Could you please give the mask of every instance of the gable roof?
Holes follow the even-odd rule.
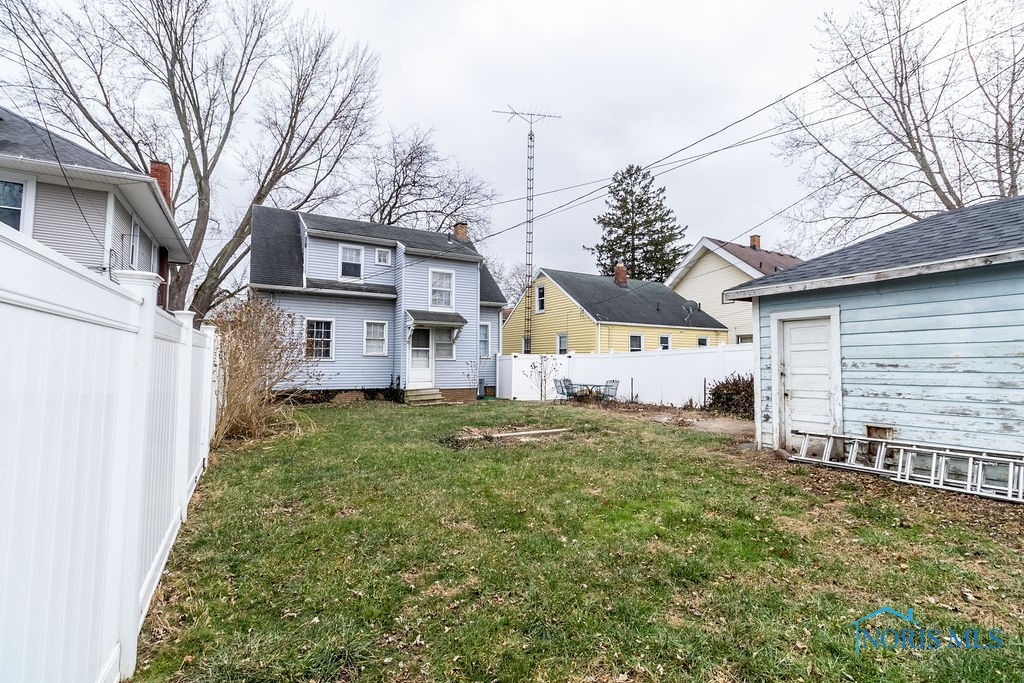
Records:
[[[901,228],[862,241],[790,268],[726,290],[724,297],[727,301],[785,292],[841,286],[981,266],[999,262],[1024,260],[1024,196],[998,200],[933,215]]]
[[[480,301],[504,306],[505,298],[470,240],[459,240],[444,234],[303,213],[253,204],[250,262],[250,283],[254,286],[270,286],[302,288],[304,267],[300,219],[312,234],[316,232],[331,233],[333,238],[343,235],[366,240],[371,244],[393,245],[398,242],[419,254],[458,258],[480,262]],[[319,280],[309,280],[306,285],[323,289],[384,294],[395,294],[394,286],[347,285]]]
[[[50,162],[116,172],[137,173],[131,169],[122,166],[66,138],[22,117],[8,109],[0,106],[0,155]]]
[[[708,237],[702,237],[687,254],[676,270],[666,280],[666,285],[673,290],[701,257],[708,253],[713,253],[721,257],[752,278],[758,277],[792,267],[803,262],[800,258],[788,254],[755,248]]]
[[[616,284],[613,276],[603,276],[543,268],[539,271],[548,277],[589,314],[595,321],[642,325],[726,329],[721,323],[700,309],[698,304],[678,295],[662,283],[629,279],[624,288]]]

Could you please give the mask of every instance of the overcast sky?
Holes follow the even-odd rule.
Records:
[[[491,182],[505,200],[525,195],[527,124],[491,112],[509,106],[563,116],[536,125],[536,192],[604,178],[632,163],[647,164],[757,109],[812,79],[816,65],[817,19],[826,10],[845,18],[857,4],[851,0],[816,2],[566,2],[558,0],[543,2],[410,2],[350,0],[302,0],[295,5],[320,14],[349,40],[364,42],[380,55],[381,118],[397,129],[413,124],[434,129],[436,146]],[[656,183],[667,186],[667,200],[692,243],[702,236],[745,242],[751,228],[805,194],[796,168],[785,166],[772,142],[761,142],[707,158],[659,177]],[[595,243],[600,233],[593,219],[605,206],[602,198],[535,222],[535,265],[594,272],[594,258],[581,247]],[[765,113],[679,156],[721,147],[774,125],[771,113]],[[525,227],[487,240],[486,246],[509,263],[525,261]],[[494,207],[492,228],[497,231],[525,220],[525,201]],[[536,198],[537,215],[598,186]],[[768,249],[785,238],[785,221],[776,219],[758,229]]]

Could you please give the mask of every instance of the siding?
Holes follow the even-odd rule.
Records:
[[[36,191],[36,202],[32,232],[33,238],[88,268],[99,269],[103,267],[108,192],[75,188],[73,193],[65,186],[37,182]]]
[[[138,235],[138,242],[135,268],[140,271],[155,272],[153,265],[153,242],[142,228],[142,224],[138,223],[140,229]]]
[[[480,358],[480,377],[484,382],[484,386],[496,386],[496,355],[500,352],[499,343],[499,337],[501,328],[500,317],[501,308],[491,307],[482,308],[480,310],[480,323],[490,323],[490,332],[491,336],[490,345],[491,355],[485,358]]]
[[[700,257],[674,289],[677,294],[701,304],[701,308],[728,328],[728,343],[736,343],[736,335],[751,335],[753,330],[752,305],[748,302],[722,303],[722,292],[726,289],[750,281],[752,277],[716,253],[706,253]]]
[[[304,317],[326,318],[334,320],[334,357],[332,361],[322,360],[310,364],[310,369],[320,375],[316,380],[302,383],[306,387],[321,389],[342,389],[383,388],[389,386],[393,377],[400,374],[395,352],[396,332],[393,322],[394,306],[392,301],[377,301],[330,297],[275,294],[271,298],[275,304],[294,314],[304,337]],[[363,324],[365,320],[388,321],[388,356],[363,356]]]
[[[339,272],[339,244],[350,244],[363,247],[363,281],[369,284],[380,285],[393,285],[395,278],[395,266],[378,266],[375,261],[375,251],[377,247],[373,245],[361,245],[355,241],[339,241],[313,237],[309,237],[306,255],[306,271],[307,277],[324,279],[337,280]],[[396,263],[395,250],[390,248],[392,263]]]
[[[761,343],[760,367],[762,443],[770,446],[772,423],[770,353],[770,316],[774,312],[839,305],[844,432],[864,435],[866,425],[893,426],[895,438],[1006,450],[1024,451],[1024,264],[1009,264],[858,286],[761,298],[759,316]]]
[[[728,335],[725,330],[713,330],[666,328],[639,326],[609,325],[603,322],[600,327],[601,341],[600,352],[606,352],[612,350],[616,352],[629,352],[629,335],[638,333],[643,335],[644,351],[655,351],[660,349],[659,340],[661,334],[671,334],[671,349],[698,348],[697,337],[708,337],[708,346],[716,346],[720,343],[727,343]],[[574,348],[570,338],[570,349]]]
[[[119,201],[115,199],[112,225],[111,248],[113,252],[111,269],[131,269],[132,220],[132,216],[128,209]]]

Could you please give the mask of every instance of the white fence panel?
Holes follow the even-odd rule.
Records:
[[[754,345],[723,345],[709,348],[630,353],[586,354],[570,354],[555,356],[515,354],[498,357],[497,397],[516,400],[548,400],[559,398],[553,386],[555,378],[567,378],[576,383],[603,384],[611,380],[619,380],[617,399],[624,400],[634,399],[646,403],[681,406],[691,402],[695,405],[704,405],[706,387],[732,374],[746,374],[754,372]],[[541,383],[547,386],[543,395],[540,389]]]
[[[129,676],[134,669],[138,630],[188,499],[183,473],[205,464],[212,382],[212,334],[198,333],[202,355],[181,344],[187,327],[173,317],[155,312],[156,280],[150,274],[122,273],[122,287],[87,270],[17,232],[0,227],[0,373],[0,468],[0,507],[4,521],[0,526],[0,681],[106,682]],[[188,426],[182,434],[179,418]]]

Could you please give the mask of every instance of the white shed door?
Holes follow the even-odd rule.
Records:
[[[790,449],[799,447],[801,438],[791,434],[793,429],[814,432],[830,432],[833,428],[830,391],[832,384],[831,354],[830,345],[831,326],[829,318],[815,318],[782,322],[783,347],[782,362],[780,366],[780,385],[782,389],[781,438],[783,446]]]

